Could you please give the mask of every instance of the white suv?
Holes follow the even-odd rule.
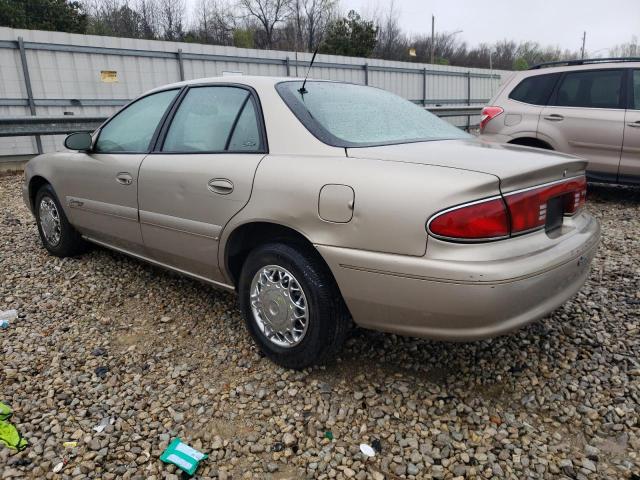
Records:
[[[640,184],[640,58],[626,59],[607,59],[581,60],[543,64],[513,75],[502,86],[482,112],[480,127],[480,137],[490,141],[523,145],[555,150],[583,157],[589,162],[587,172],[590,180],[618,183]]]

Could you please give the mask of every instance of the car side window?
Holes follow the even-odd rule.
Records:
[[[561,74],[546,74],[529,77],[524,79],[509,93],[509,98],[521,102],[536,105],[546,105],[550,95],[560,75]]]
[[[116,153],[120,152],[133,153],[143,153],[148,151],[154,133],[160,121],[177,94],[179,90],[173,89],[152,94],[142,98],[125,108],[109,121],[101,130],[94,148],[95,153]]]
[[[162,149],[163,152],[193,152],[256,151],[260,150],[260,138],[256,114],[250,92],[243,88],[222,86],[190,88],[177,110],[166,135]]]
[[[640,110],[640,70],[633,70],[633,104],[632,108],[637,109],[635,110]]]
[[[584,71],[566,73],[557,91],[557,96],[554,105],[561,106],[595,108],[620,108],[620,104],[624,74],[624,70],[588,70]]]
[[[245,105],[241,113],[229,142],[228,151],[254,151],[260,149],[260,132],[254,103],[250,100]]]

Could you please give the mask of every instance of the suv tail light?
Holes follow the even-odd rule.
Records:
[[[563,215],[570,216],[578,212],[586,203],[586,177],[580,176],[569,179],[510,193],[500,197],[495,197],[447,209],[433,216],[427,223],[427,231],[437,237],[450,240],[474,242],[500,239],[525,233],[542,228],[547,224],[547,205],[552,200],[561,198]],[[561,216],[557,217],[561,225]]]
[[[503,108],[496,106],[487,106],[482,109],[481,113],[481,117],[479,127],[481,133],[489,121],[498,116],[504,112]]]

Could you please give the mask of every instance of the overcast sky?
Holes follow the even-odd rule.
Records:
[[[536,41],[544,45],[555,45],[575,51],[581,47],[583,30],[587,32],[586,50],[591,53],[630,41],[633,35],[640,37],[640,0],[448,0],[396,0],[395,5],[400,15],[400,23],[405,30],[412,33],[430,33],[431,14],[436,15],[436,31],[449,31],[463,30],[459,37],[472,46],[482,42],[492,43],[498,40],[507,39]],[[339,0],[343,10],[355,9],[367,16],[388,11],[391,0]],[[604,50],[598,54],[608,53]]]

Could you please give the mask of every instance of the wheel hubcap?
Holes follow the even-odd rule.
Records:
[[[39,216],[41,229],[46,240],[50,246],[55,246],[60,242],[61,234],[61,229],[60,216],[54,201],[49,197],[43,197],[39,206]]]
[[[299,344],[305,336],[308,325],[308,314],[306,297],[296,278],[287,270],[279,266],[270,265],[262,268],[255,275],[251,284],[250,296],[253,318],[260,330],[270,342],[278,346],[289,348]]]

